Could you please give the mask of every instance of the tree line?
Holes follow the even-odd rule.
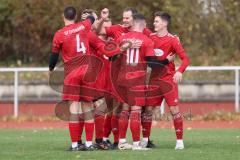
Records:
[[[122,14],[122,10],[127,7],[134,7],[139,11],[145,15],[148,21],[148,27],[153,29],[153,15],[155,11],[166,11],[170,13],[172,17],[171,32],[180,36],[181,41],[191,59],[191,65],[240,65],[239,55],[240,49],[240,11],[239,13],[240,4],[240,0],[157,0],[120,0],[57,0],[0,0],[0,58],[1,56],[0,66],[43,66],[48,64],[48,57],[51,50],[51,44],[54,33],[63,26],[61,15],[65,6],[70,5],[75,6],[80,14],[83,9],[88,8],[95,9],[98,13],[102,8],[107,7],[110,9],[110,15],[114,24],[121,23]]]

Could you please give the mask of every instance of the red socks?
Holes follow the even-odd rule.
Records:
[[[82,132],[83,134],[84,124],[84,120],[85,119],[79,118],[79,129],[80,127],[79,134],[79,135],[81,141]]]
[[[112,131],[114,138],[114,143],[117,143],[119,140],[119,130],[118,123],[119,117],[116,115],[112,115],[111,124]]]
[[[69,122],[69,130],[72,143],[73,142],[78,142],[80,139],[80,132],[81,128],[80,130],[80,124],[78,122],[74,123]]]
[[[140,141],[140,135],[141,119],[141,110],[133,110],[132,112],[131,110],[130,121],[130,127],[132,135],[132,138],[134,142]]]
[[[141,121],[142,127],[142,134],[144,138],[148,138],[150,137],[152,122],[152,113],[144,113],[143,112]]]
[[[92,141],[93,137],[94,129],[94,122],[85,122],[85,127],[86,137],[86,141]]]
[[[103,137],[104,137],[108,138],[111,133],[112,130],[114,137],[114,142],[118,142],[119,138],[119,131],[118,122],[119,124],[118,119],[120,118],[116,115],[108,115],[105,117],[104,126],[104,130]]]
[[[183,138],[183,121],[182,116],[180,112],[179,112],[175,114],[174,113],[173,118],[174,126],[176,134],[176,136],[178,140]]]
[[[95,129],[96,139],[102,139],[103,137],[104,123],[104,117],[105,119],[104,115],[101,115],[95,114]]]
[[[104,131],[103,136],[107,138],[107,136],[108,138],[111,132],[112,127],[111,129],[111,123],[112,115],[108,115],[105,117],[104,124]]]
[[[126,134],[128,126],[129,112],[128,110],[122,110],[120,114],[119,121],[119,138],[122,139],[126,138]]]

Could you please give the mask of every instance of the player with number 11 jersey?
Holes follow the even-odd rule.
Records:
[[[123,53],[121,65],[117,81],[117,86],[125,86],[127,90],[132,88],[133,90],[135,85],[136,87],[138,84],[135,83],[139,83],[139,88],[145,84],[146,76],[147,65],[146,61],[146,57],[149,57],[154,56],[154,45],[151,39],[150,39],[145,35],[141,32],[133,31],[131,31],[120,37],[117,41],[120,43],[127,41],[129,41],[133,43],[138,42],[136,43],[141,44],[139,48],[131,48],[124,52]],[[126,95],[131,96],[123,100],[119,100],[121,101],[128,104],[133,105],[144,106],[145,104],[144,100],[137,100],[136,98],[132,104],[131,100],[133,96],[127,93]],[[121,90],[120,93],[121,95]]]

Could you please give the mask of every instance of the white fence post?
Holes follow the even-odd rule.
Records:
[[[240,111],[239,108],[239,71],[237,68],[235,71],[235,111],[238,112]]]
[[[18,106],[19,108],[18,103],[18,70],[15,70],[14,73],[14,117],[18,117],[18,108],[19,110]]]

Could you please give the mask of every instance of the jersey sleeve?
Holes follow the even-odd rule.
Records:
[[[97,55],[105,55],[109,57],[113,56],[118,53],[120,52],[120,48],[118,47],[114,49],[109,51],[107,50],[105,50],[105,44],[95,33],[91,32],[90,31],[88,35],[89,39],[89,42],[90,46],[99,51],[100,52],[96,52],[100,54]]]
[[[182,46],[178,37],[175,37],[173,43],[174,52],[179,56],[182,61],[181,65],[180,66],[177,71],[181,72],[182,73],[185,71],[189,64],[189,59],[183,47]]]
[[[114,37],[116,33],[117,32],[118,32],[120,26],[118,25],[113,25],[109,27],[105,27],[106,33],[106,35],[110,37]]]
[[[60,32],[59,31],[55,33],[52,44],[52,53],[59,53],[61,50],[62,44],[63,42],[60,35]]]
[[[90,46],[97,50],[99,50],[103,48],[104,46],[104,42],[98,37],[97,36],[95,33],[91,32],[88,33],[89,42]]]
[[[145,42],[143,48],[144,46],[144,51],[145,57],[150,56],[154,56],[154,45],[153,41],[149,40]]]
[[[144,34],[148,37],[152,34],[152,31],[148,28],[144,28],[143,33]]]
[[[81,22],[86,28],[86,30],[89,30],[90,32],[92,24],[90,19],[87,18],[87,19]]]

